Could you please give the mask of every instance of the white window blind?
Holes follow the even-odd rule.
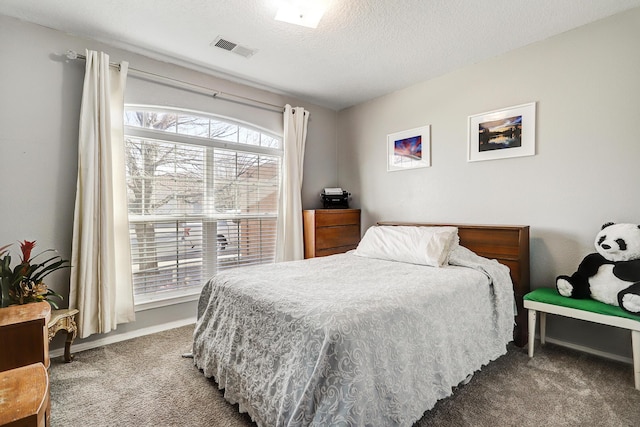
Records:
[[[225,119],[189,112],[133,107],[127,107],[125,114],[125,132],[129,217],[136,302],[199,291],[206,280],[217,271],[239,266],[274,262],[278,194],[282,152],[280,138],[265,131]]]

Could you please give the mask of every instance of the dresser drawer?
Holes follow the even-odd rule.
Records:
[[[348,246],[353,245],[357,245],[360,239],[360,229],[359,225],[344,225],[346,226],[321,227],[316,229],[316,249],[319,250],[330,248]]]
[[[316,211],[315,220],[316,218],[316,227],[334,226],[341,225],[360,225],[360,210],[344,210],[336,209],[334,210],[328,210]]]
[[[357,247],[357,244],[352,244],[352,245],[322,249],[317,249],[315,253],[315,257],[320,257],[337,254],[344,253]]]

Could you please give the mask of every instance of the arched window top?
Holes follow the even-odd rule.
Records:
[[[225,143],[231,143],[282,150],[281,137],[251,124],[221,116],[196,111],[166,107],[158,107],[142,105],[126,105],[125,110],[124,122],[125,126],[172,134],[198,138]]]

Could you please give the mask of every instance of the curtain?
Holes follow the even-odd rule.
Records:
[[[304,253],[301,191],[303,178],[303,164],[309,112],[300,107],[293,108],[287,103],[284,113],[284,134],[283,143],[284,147],[283,170],[280,189],[280,202],[277,226],[276,249],[276,262],[304,259]]]
[[[124,61],[119,68],[110,68],[108,54],[87,50],[85,74],[80,117],[78,155],[78,172],[73,231],[69,307],[78,309],[77,321],[79,336],[83,338],[95,333],[106,333],[117,328],[117,324],[135,320],[127,205],[125,173],[123,120],[124,108],[124,93],[128,64]]]

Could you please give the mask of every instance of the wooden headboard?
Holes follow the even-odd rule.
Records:
[[[523,296],[530,291],[529,226],[483,225],[459,224],[425,223],[378,222],[378,225],[392,226],[396,225],[419,226],[452,226],[457,227],[461,245],[486,258],[494,259],[510,268],[517,308],[516,325],[514,329],[514,342],[521,347],[527,343],[527,315],[523,305]]]

